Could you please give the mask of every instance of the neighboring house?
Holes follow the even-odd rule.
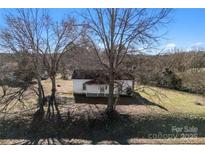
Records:
[[[74,70],[73,75],[72,73],[73,87],[73,93],[76,94],[83,94],[87,96],[88,97],[104,97],[108,96],[109,92],[108,77],[103,70]],[[115,77],[115,84],[114,93],[115,95],[119,93],[121,94],[119,95],[129,95],[130,93],[134,88],[134,80],[133,76],[127,73],[126,74],[124,73],[125,74],[121,74]]]

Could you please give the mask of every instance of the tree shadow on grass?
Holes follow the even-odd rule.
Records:
[[[98,103],[93,102],[97,98],[85,100],[85,97],[80,97],[82,101],[79,104],[73,103],[74,99],[63,97],[59,98],[60,104],[58,104],[67,108],[62,113],[62,121],[59,122],[55,119],[49,120],[44,118],[44,116],[36,113],[33,115],[27,115],[5,119],[0,119],[0,144],[2,140],[10,140],[9,144],[23,144],[25,145],[29,144],[33,145],[38,144],[130,144],[130,139],[137,138],[150,139],[163,137],[163,139],[169,138],[169,134],[173,135],[172,137],[181,138],[184,132],[173,132],[172,126],[181,128],[186,126],[195,127],[199,130],[195,133],[199,137],[205,137],[205,118],[199,117],[165,114],[167,115],[145,115],[133,116],[125,114],[116,113],[113,119],[108,118],[104,111],[103,105],[96,105],[102,103],[107,99],[105,98],[98,99]],[[121,104],[125,105],[123,101],[129,105],[152,105],[160,107],[156,104],[149,101],[139,95],[134,98],[125,97],[121,97]]]
[[[190,126],[191,127],[195,127],[199,130],[196,132],[198,137],[205,137],[205,118],[198,118],[190,116],[174,116],[170,115],[158,116],[153,116],[149,115],[145,116],[139,116],[133,117],[124,114],[116,113],[113,119],[109,119],[104,113],[103,110],[98,110],[92,111],[96,114],[90,114],[92,109],[91,107],[88,112],[84,111],[89,114],[87,117],[83,111],[78,118],[74,115],[68,116],[64,112],[62,115],[62,120],[60,125],[56,120],[50,121],[43,119],[39,122],[32,120],[27,119],[19,118],[8,119],[0,122],[0,140],[4,139],[11,140],[16,140],[20,142],[10,143],[11,144],[105,144],[130,144],[129,139],[138,138],[145,138],[150,139],[155,138],[159,138],[163,137],[165,139],[169,137],[167,134],[171,134],[175,137],[180,138],[184,132],[173,132],[172,128],[173,126],[180,127]],[[157,134],[161,134],[161,136],[157,136]],[[33,122],[35,121],[35,125]]]

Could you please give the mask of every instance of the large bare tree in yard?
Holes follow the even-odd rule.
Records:
[[[60,118],[60,113],[56,99],[56,76],[58,72],[59,66],[61,59],[65,53],[71,50],[75,47],[75,42],[78,38],[79,35],[76,35],[77,29],[74,25],[75,20],[72,18],[67,18],[64,20],[59,21],[61,22],[54,21],[45,9],[18,9],[13,12],[8,12],[6,16],[6,26],[1,32],[1,46],[5,49],[11,52],[16,53],[26,52],[30,56],[31,60],[35,73],[35,77],[37,81],[38,89],[36,92],[38,96],[39,107],[42,112],[44,111],[43,105],[44,105],[46,98],[48,102],[48,117],[50,117],[52,108],[52,115],[54,116],[55,109],[56,111],[59,118]],[[52,88],[51,93],[49,97],[45,97],[44,90],[41,80],[42,72],[43,74],[45,70],[46,71],[51,81]]]
[[[157,35],[158,30],[160,29],[162,25],[168,23],[168,16],[171,10],[167,9],[117,9],[112,8],[108,9],[93,9],[87,10],[87,14],[84,17],[87,23],[89,30],[88,37],[92,44],[95,50],[95,52],[103,68],[109,76],[109,95],[107,109],[107,113],[112,113],[115,109],[114,91],[115,81],[115,76],[121,73],[122,69],[123,62],[126,56],[130,54],[136,54],[139,48],[145,48],[147,49],[155,43],[160,39],[160,35]]]
[[[80,34],[73,18],[69,18],[60,22],[53,22],[51,18],[47,16],[46,21],[45,28],[45,32],[46,40],[45,38],[46,48],[41,52],[43,56],[43,62],[50,79],[52,84],[52,88],[50,97],[48,101],[49,105],[48,110],[48,117],[50,114],[50,106],[52,109],[54,114],[54,111],[53,104],[55,108],[59,117],[60,117],[60,114],[56,100],[56,76],[59,71],[59,67],[62,59],[65,54],[69,51],[73,50],[78,44],[77,40],[78,40]]]

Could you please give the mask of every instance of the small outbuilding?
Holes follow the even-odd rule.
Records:
[[[106,74],[104,70],[74,70],[73,75],[72,73],[73,87],[73,94],[82,94],[87,96],[88,97],[107,97],[109,93],[109,83],[108,85],[109,78],[108,74]],[[115,80],[114,93],[115,95],[119,93],[121,94],[119,95],[130,95],[130,93],[133,89],[134,91],[134,77],[128,73],[123,73],[115,75]]]

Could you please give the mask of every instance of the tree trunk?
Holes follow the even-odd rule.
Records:
[[[120,100],[120,95],[122,91],[122,86],[119,82],[117,85],[117,92],[116,97],[114,103],[114,109],[116,107]]]
[[[109,75],[109,90],[108,105],[106,111],[108,113],[110,113],[114,111],[115,110],[114,105],[114,75],[112,70],[110,70]]]
[[[37,77],[36,75],[38,87],[38,100],[39,112],[45,113],[44,112],[44,107],[45,99],[44,90],[42,85],[41,80],[40,70],[38,64],[38,56],[37,58],[34,54],[32,60],[36,73]]]
[[[41,83],[41,81],[40,77],[37,78],[38,84],[38,94],[39,92],[38,99],[39,111],[44,112],[44,107],[43,109],[45,97],[43,87]]]
[[[60,121],[61,118],[60,111],[58,107],[58,105],[56,99],[56,80],[55,76],[53,77],[51,77],[52,86],[51,95],[49,103],[52,107],[53,113],[54,115],[54,108],[53,108],[54,106],[57,113],[57,116]]]

